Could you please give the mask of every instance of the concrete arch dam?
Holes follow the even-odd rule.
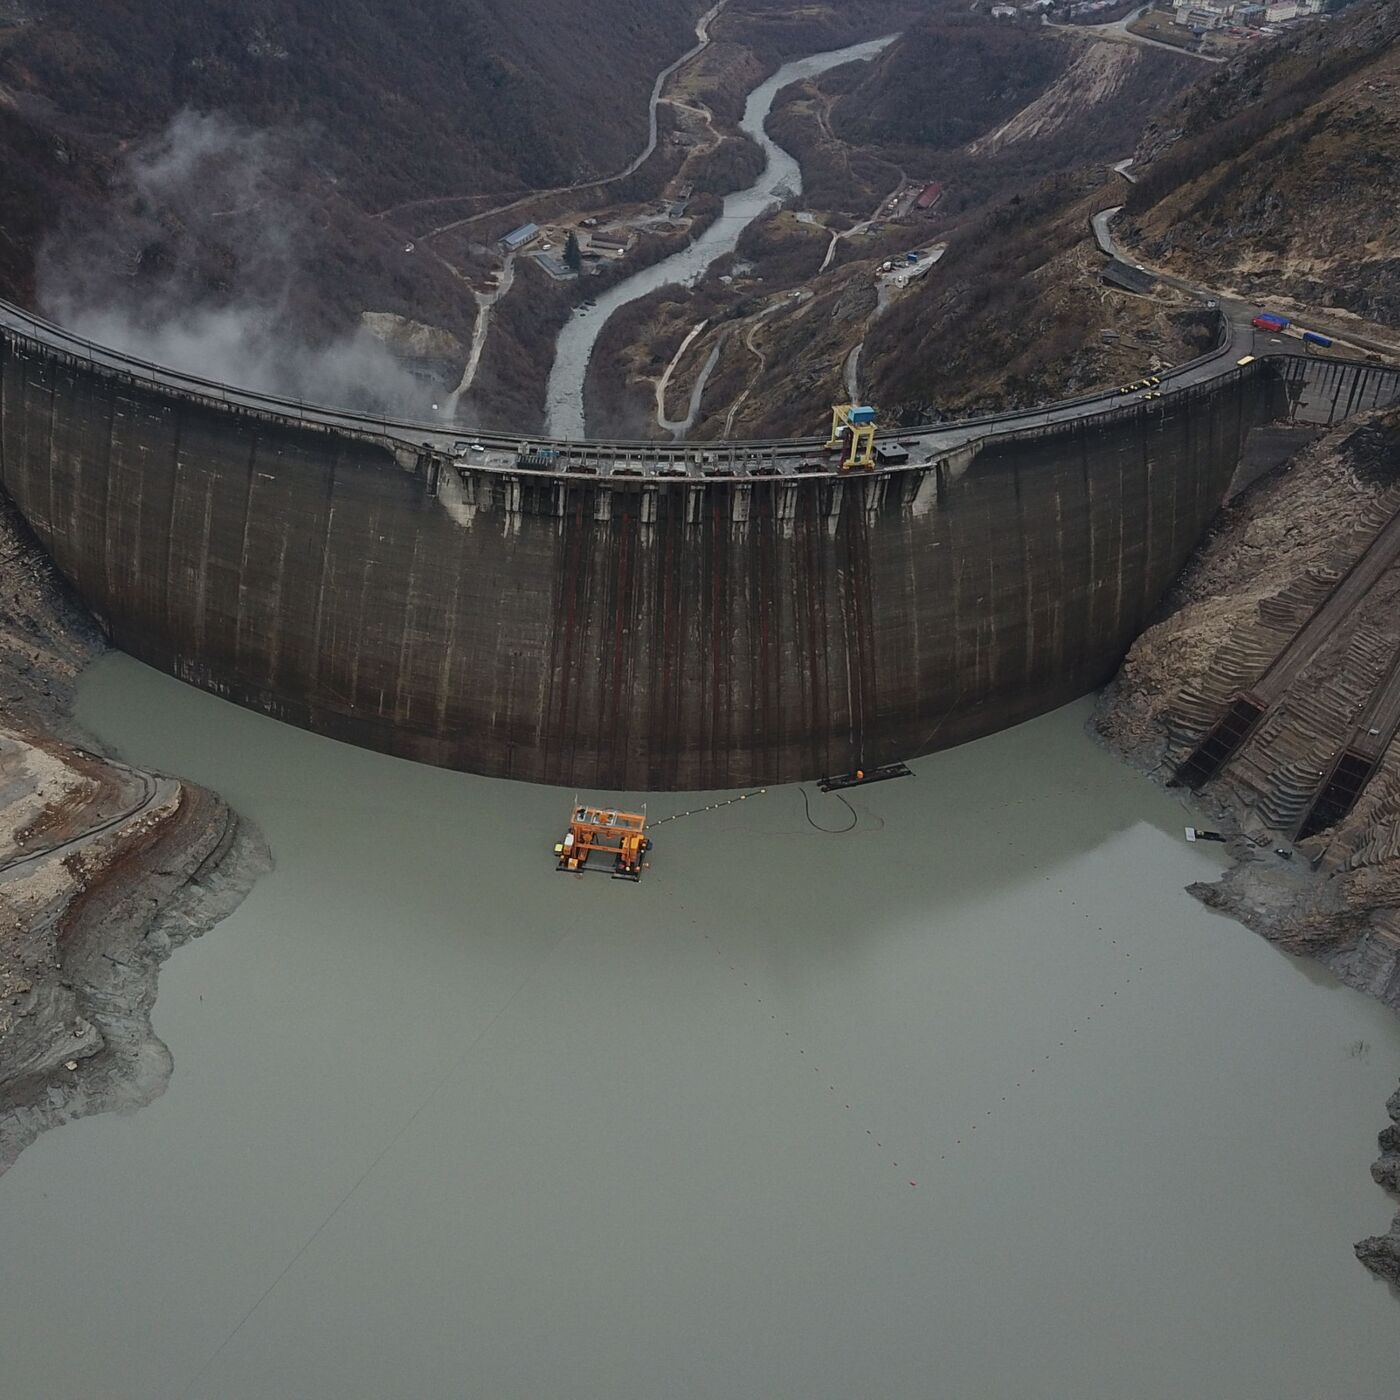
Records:
[[[188,682],[276,717],[340,739],[433,764],[516,779],[615,789],[695,789],[808,778],[930,752],[1013,724],[1082,694],[1106,680],[1202,534],[1236,469],[1250,428],[1277,419],[1302,399],[1303,361],[1256,361],[1148,402],[1031,425],[1015,415],[927,461],[865,475],[711,467],[683,476],[508,470],[456,461],[422,428],[310,412],[160,372],[13,321],[0,324],[0,481],[58,567],[123,650]]]

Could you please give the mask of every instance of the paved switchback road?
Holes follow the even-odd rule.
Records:
[[[1226,62],[1224,57],[1204,53],[1135,33],[1128,26],[1147,13],[1151,6],[1146,6],[1118,21],[1097,26],[1061,24],[1057,25],[1046,16],[1042,18],[1045,24],[1081,38],[1091,38],[1164,50],[1183,58],[1214,64]]]
[[[1243,337],[1246,331],[1252,344],[1254,331],[1252,320],[1265,308],[1262,304],[1246,301],[1227,293],[1201,287],[1171,274],[1135,261],[1135,256],[1118,245],[1112,233],[1111,223],[1124,206],[1116,205],[1094,214],[1091,222],[1097,246],[1105,255],[1149,272],[1160,282],[1201,300],[1215,303]],[[1393,358],[1400,354],[1400,346],[1359,332],[1337,319],[1310,311],[1304,316],[1309,325],[1349,347]],[[1271,343],[1286,344],[1284,337],[1261,337]]]

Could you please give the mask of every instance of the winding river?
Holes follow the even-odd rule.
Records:
[[[767,135],[764,124],[778,93],[793,82],[809,78],[846,63],[871,59],[884,50],[897,36],[889,35],[834,51],[814,55],[787,63],[749,94],[739,128],[759,144],[765,155],[765,169],[751,187],[726,197],[720,217],[690,246],[602,293],[594,304],[577,308],[560,333],[547,388],[547,436],[575,440],[585,438],[584,383],[594,346],[606,322],[619,308],[667,285],[693,286],[716,260],[734,250],[744,229],[784,199],[802,193],[801,171],[796,160]]]

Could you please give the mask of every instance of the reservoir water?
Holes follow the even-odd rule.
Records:
[[[725,197],[721,215],[699,238],[682,250],[599,295],[595,304],[577,308],[559,335],[546,393],[546,434],[553,438],[579,440],[586,436],[583,390],[588,364],[598,337],[610,316],[621,307],[667,285],[693,286],[716,259],[734,250],[744,229],[783,199],[802,192],[801,171],[795,159],[770,139],[763,127],[777,94],[789,85],[846,63],[873,58],[892,42],[893,35],[787,63],[749,94],[739,128],[759,144],[765,154],[765,168],[752,187]]]
[[[176,1064],[167,1094],[136,1114],[92,1117],[43,1135],[0,1181],[0,1395],[162,1400],[754,1397],[1383,1400],[1400,1374],[1400,1302],[1352,1258],[1351,1242],[1388,1225],[1392,1203],[1367,1175],[1386,1099],[1400,1076],[1400,1024],[1384,1009],[1197,904],[1182,887],[1217,871],[1219,852],[1183,843],[1181,808],[1084,737],[1085,704],[916,764],[917,776],[854,794],[858,825],[843,836],[814,831],[792,786],[656,828],[653,864],[640,885],[556,874],[551,853],[574,794],[421,768],[287,728],[112,655],[85,676],[79,719],[127,759],[188,775],[220,791],[264,830],[277,862],[235,915],[166,963],[153,1019]],[[838,801],[810,792],[814,820],[835,829],[851,819]],[[653,798],[652,819],[697,801]]]

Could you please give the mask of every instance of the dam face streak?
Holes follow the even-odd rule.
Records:
[[[702,789],[802,779],[915,756],[1009,726],[1086,693],[1109,676],[1204,532],[1235,470],[1249,429],[1288,411],[1288,372],[1263,360],[1162,399],[1054,425],[997,432],[929,464],[859,475],[620,477],[478,468],[386,435],[304,423],[155,384],[7,329],[0,338],[0,480],[56,564],[124,651],[183,680],[301,727],[426,763],[515,779],[614,789]]]

